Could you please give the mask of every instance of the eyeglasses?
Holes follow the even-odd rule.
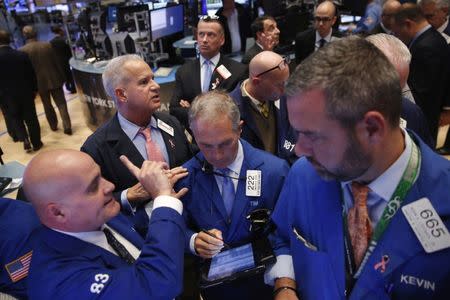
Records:
[[[201,15],[197,18],[199,18],[199,20],[207,22],[214,20],[219,20],[219,16],[215,15],[209,16],[211,15]]]
[[[283,70],[288,66],[290,62],[290,58],[289,56],[285,56],[281,62],[277,65],[272,68],[271,68],[256,75],[255,77],[259,77],[274,70],[278,68],[279,70]]]
[[[315,18],[314,16],[314,21],[318,23],[322,22],[325,23],[329,22],[333,19],[329,17],[320,17],[316,16]]]

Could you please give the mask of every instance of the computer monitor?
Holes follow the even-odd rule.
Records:
[[[161,38],[169,36],[179,32],[183,32],[184,28],[184,12],[183,5],[182,4],[151,10],[150,13],[151,33],[152,41],[155,41]]]
[[[108,18],[107,18],[109,23],[115,23],[117,20],[117,6],[113,5],[109,5],[111,6],[108,6]]]

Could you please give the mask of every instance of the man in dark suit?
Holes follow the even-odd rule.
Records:
[[[82,146],[81,150],[89,154],[100,166],[102,175],[111,182],[115,184],[114,197],[122,203],[122,211],[131,217],[142,235],[146,234],[148,220],[142,212],[148,204],[149,196],[136,179],[121,162],[119,156],[126,155],[136,166],[141,166],[144,160],[161,160],[157,152],[149,153],[145,137],[140,132],[142,128],[149,128],[151,133],[151,140],[162,155],[162,159],[172,168],[180,165],[192,157],[190,146],[178,121],[166,113],[156,111],[160,106],[159,86],[153,79],[153,74],[149,66],[139,57],[135,55],[125,55],[111,60],[103,73],[103,83],[107,92],[114,100],[117,106],[118,113],[89,137]]]
[[[382,8],[381,21],[370,33],[370,34],[374,34],[383,33],[392,34],[391,28],[392,26],[392,22],[394,21],[394,17],[395,15],[401,7],[401,3],[399,1],[395,0],[388,0],[383,4]]]
[[[154,199],[155,207],[151,215],[149,232],[145,239],[140,236],[119,212],[120,206],[113,198],[114,185],[102,176],[99,167],[89,155],[75,150],[64,150],[60,149],[41,153],[33,158],[26,168],[23,180],[25,193],[30,200],[42,224],[32,234],[33,253],[28,282],[28,291],[30,298],[35,299],[172,299],[182,291],[182,279],[185,225],[182,217],[183,205],[178,199],[185,191],[174,194],[172,186],[176,179],[169,174],[167,163],[146,161],[140,170],[124,157],[124,162]]]
[[[31,151],[31,143],[35,151],[42,147],[40,127],[36,112],[34,99],[37,91],[37,85],[35,73],[29,57],[24,53],[13,49],[9,46],[10,42],[10,35],[6,31],[0,30],[0,66],[2,70],[0,73],[0,107],[4,116],[8,131],[12,136],[12,138],[24,142],[24,150]],[[24,121],[27,127],[25,129]]]
[[[429,24],[422,14],[419,7],[415,4],[409,3],[404,3],[395,17],[393,31],[404,43],[408,45],[412,56],[408,81],[410,87],[417,105],[421,108],[428,122],[432,137],[436,142],[440,114],[443,103],[447,96],[447,88],[449,77],[449,62],[448,47],[444,38],[433,28]]]
[[[69,61],[72,56],[72,52],[69,46],[65,37],[65,32],[60,26],[56,25],[51,27],[51,29],[55,36],[50,42],[58,57],[61,65],[65,74],[66,81],[65,84],[66,89],[72,93],[76,93],[76,89],[73,77],[70,68]]]
[[[411,55],[405,44],[393,35],[383,34],[381,33],[368,36],[366,39],[382,51],[395,68],[399,76],[401,89],[404,89],[408,78],[409,70],[409,66],[411,59]],[[408,129],[415,132],[430,148],[434,149],[434,140],[431,136],[427,121],[421,109],[414,103],[403,96],[402,99],[402,105],[400,126],[404,129]]]
[[[224,31],[222,26],[217,18],[207,17],[199,20],[197,30],[197,39],[200,55],[198,59],[187,62],[179,68],[176,74],[176,79],[175,88],[170,105],[170,113],[178,119],[182,125],[188,128],[188,121],[187,114],[190,104],[196,96],[203,92],[213,89],[222,89],[228,91],[232,91],[238,82],[246,78],[248,72],[246,66],[224,56],[219,52],[224,43]]]
[[[29,56],[36,74],[39,94],[44,108],[45,114],[51,130],[56,131],[58,122],[56,114],[51,102],[51,96],[59,111],[63,123],[64,133],[70,135],[72,134],[71,122],[63,89],[63,84],[65,80],[64,72],[57,59],[55,59],[55,53],[50,43],[37,40],[37,33],[32,26],[26,25],[22,31],[27,41],[25,45],[18,50],[25,52]]]
[[[253,57],[259,53],[263,51],[273,51],[274,49],[279,43],[280,30],[278,29],[277,24],[274,18],[270,16],[263,16],[255,19],[251,26],[252,33],[255,39],[255,44],[250,48],[246,51],[241,61],[244,64],[249,64]]]
[[[327,43],[332,41],[340,37],[340,34],[332,29],[333,26],[336,21],[336,8],[332,1],[325,1],[318,5],[314,14],[314,29],[309,29],[298,34],[295,41],[295,51],[296,63],[298,64],[315,51],[322,47]]]
[[[189,112],[190,125],[201,152],[184,165],[190,174],[177,184],[176,188],[187,187],[189,192],[182,198],[185,209],[184,215],[188,225],[188,229],[185,236],[185,244],[192,254],[205,258],[210,258],[216,255],[226,243],[232,247],[236,247],[254,240],[254,235],[250,230],[250,219],[245,217],[255,210],[262,209],[273,210],[285,178],[288,172],[288,166],[286,162],[268,153],[255,148],[240,138],[241,124],[238,107],[226,93],[218,91],[211,91],[196,98]],[[263,281],[262,274],[235,280],[213,287],[208,288],[202,292],[203,299],[208,300],[242,299],[251,300],[261,300],[272,299],[271,289]],[[259,193],[251,193],[246,187],[249,181],[250,172],[260,173],[259,187]],[[208,230],[208,234],[201,230]]]
[[[449,2],[445,0],[423,0],[419,2],[419,5],[423,14],[432,27],[441,33],[441,34],[446,40],[448,45],[450,42],[450,27],[448,18],[449,6]],[[443,146],[437,149],[437,152],[442,155],[450,155],[450,129],[446,136],[445,141]],[[450,110],[450,94],[448,94],[446,98],[443,106],[444,110]]]
[[[216,13],[224,29],[224,44],[222,48],[223,53],[230,54],[228,53],[244,52],[246,49],[246,39],[251,35],[250,30],[251,19],[249,14],[243,5],[237,3],[233,0],[222,0],[223,5]]]
[[[296,135],[287,120],[286,98],[284,94],[284,87],[289,75],[288,61],[279,55],[271,51],[263,51],[254,57],[250,63],[249,68],[250,77],[239,84],[230,94],[239,109],[243,123],[241,137],[255,147],[266,151],[286,160],[291,164],[297,159],[293,147],[296,142]]]

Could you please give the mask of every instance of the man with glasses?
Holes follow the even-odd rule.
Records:
[[[187,113],[191,103],[195,97],[203,92],[216,89],[222,89],[228,91],[232,91],[238,82],[246,78],[248,70],[246,66],[222,55],[220,51],[224,43],[224,30],[217,16],[210,17],[206,16],[200,18],[197,28],[197,40],[200,57],[197,59],[189,61],[179,68],[176,74],[176,79],[175,88],[170,105],[170,113],[176,117],[185,128],[188,128],[188,120]]]
[[[298,34],[295,41],[295,53],[296,63],[298,64],[306,58],[312,53],[323,47],[327,43],[334,41],[340,37],[340,33],[336,31],[332,28],[336,20],[336,8],[332,1],[325,1],[318,5],[314,14],[314,29],[309,29]]]
[[[388,0],[383,4],[381,17],[381,21],[371,32],[371,34],[383,33],[392,34],[392,29],[391,29],[395,14],[398,12],[401,7],[401,3],[399,1],[395,0]]]
[[[252,32],[255,39],[255,44],[251,48],[247,50],[243,57],[241,62],[248,65],[254,56],[263,51],[273,51],[274,49],[279,43],[280,30],[278,29],[277,24],[274,18],[270,16],[263,16],[258,18],[252,23],[251,28]]]
[[[191,253],[206,259],[215,256],[226,245],[234,247],[251,242],[254,236],[250,229],[250,221],[246,216],[259,209],[273,210],[289,167],[286,162],[268,153],[255,148],[240,138],[242,124],[238,108],[227,93],[219,91],[211,91],[198,96],[193,103],[189,111],[190,126],[201,152],[183,166],[188,170],[189,175],[177,184],[176,189],[186,187],[189,191],[182,199],[185,209],[184,215],[188,226],[185,244]],[[202,293],[203,300],[235,299],[258,300],[272,299],[271,288],[264,284],[262,274],[253,277],[243,278],[205,289]],[[260,188],[253,193],[246,186],[254,181]],[[253,181],[251,174],[257,174]]]
[[[241,137],[255,147],[266,151],[285,159],[292,164],[297,158],[293,149],[296,140],[295,134],[287,121],[286,99],[284,94],[285,90],[285,84],[289,76],[289,57],[284,58],[274,52],[268,51],[263,51],[255,56],[251,61],[249,67],[250,76],[238,85],[230,94],[240,110],[241,118],[243,122]]]

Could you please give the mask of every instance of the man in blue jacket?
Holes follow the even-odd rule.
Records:
[[[450,162],[437,155],[414,134],[400,128],[401,95],[398,74],[380,50],[361,38],[351,37],[340,40],[317,52],[300,66],[290,79],[287,86],[289,119],[299,134],[295,152],[301,157],[293,166],[285,184],[273,216],[279,239],[276,246],[277,262],[267,275],[267,281],[275,279],[274,299],[335,299],[447,299],[450,291],[450,243],[448,229],[450,225]]]
[[[186,233],[186,245],[192,253],[204,258],[212,258],[223,248],[224,243],[234,247],[251,242],[254,237],[250,229],[250,221],[246,216],[257,209],[268,209],[272,211],[289,168],[286,162],[266,152],[255,148],[240,138],[241,126],[239,111],[229,95],[223,92],[212,91],[197,97],[192,104],[189,113],[190,126],[201,152],[183,166],[188,170],[189,176],[180,181],[177,187],[186,187],[190,190],[182,199],[185,209],[185,217],[189,228]],[[263,299],[271,299],[270,288],[264,284],[262,276],[240,279],[207,289],[202,292],[203,299]],[[253,176],[254,184],[260,187],[252,191],[248,186]],[[209,236],[204,230],[209,231]]]
[[[181,293],[182,283],[184,236],[184,223],[181,215],[183,208],[182,202],[170,195],[178,197],[186,191],[182,190],[177,194],[172,193],[172,184],[181,174],[174,175],[169,173],[167,164],[162,162],[145,161],[140,170],[124,158],[129,169],[139,180],[148,193],[155,199],[147,237],[145,242],[122,215],[118,216],[120,206],[113,196],[114,185],[101,176],[99,167],[88,154],[72,150],[55,150],[40,154],[33,159],[26,168],[24,176],[24,191],[32,203],[43,226],[36,230],[33,237],[33,255],[28,285],[28,293],[31,299],[172,299]]]

